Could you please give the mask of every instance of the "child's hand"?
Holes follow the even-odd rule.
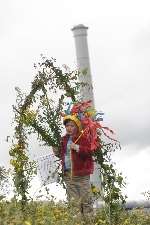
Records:
[[[70,146],[70,148],[76,151],[77,153],[79,150],[79,145],[72,143]]]

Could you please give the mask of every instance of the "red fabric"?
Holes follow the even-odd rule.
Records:
[[[84,137],[85,135],[86,139],[90,140],[91,145],[91,149],[94,150],[96,150],[100,145],[100,144],[97,133],[97,128],[101,128],[100,122],[99,124],[97,121],[93,121],[91,118],[87,117],[85,117],[85,118],[81,120],[81,121],[83,128],[85,131],[83,135]]]
[[[79,152],[74,151],[76,150],[71,150],[72,166],[72,175],[75,176],[83,176],[92,174],[94,169],[94,165],[92,155],[93,150],[91,148],[91,144],[85,137],[81,137],[77,143],[75,143],[79,145]],[[63,169],[64,169],[64,162],[66,149],[67,143],[69,136],[67,135],[63,137],[62,136],[61,147],[61,157]],[[77,138],[76,136],[73,140],[73,143]]]

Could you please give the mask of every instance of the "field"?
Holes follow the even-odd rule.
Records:
[[[143,209],[138,209],[130,211],[120,210],[116,211],[116,213],[110,217],[106,214],[105,209],[100,209],[95,212],[94,211],[94,215],[90,215],[84,219],[79,216],[76,207],[70,206],[63,202],[56,203],[52,201],[42,202],[43,201],[32,202],[28,203],[23,211],[21,204],[13,199],[11,202],[1,201],[0,204],[0,225],[85,225],[83,224],[90,225],[146,225],[150,225],[150,213],[146,213]]]

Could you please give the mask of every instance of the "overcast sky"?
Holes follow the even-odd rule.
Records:
[[[94,89],[96,108],[105,112],[105,123],[115,131],[118,139],[121,142],[122,150],[114,155],[114,160],[117,166],[127,178],[127,193],[130,199],[138,199],[143,197],[140,193],[143,191],[150,190],[150,136],[150,93],[149,89],[150,77],[150,4],[149,0],[107,0],[103,1],[99,0],[92,1],[88,0],[54,0],[6,0],[0,2],[0,102],[1,106],[0,115],[0,125],[1,123],[0,136],[1,158],[0,164],[7,165],[9,160],[8,149],[8,145],[5,141],[7,135],[11,135],[11,124],[13,116],[12,109],[12,104],[15,104],[15,92],[14,87],[18,86],[25,91],[30,91],[30,82],[33,80],[34,74],[33,64],[39,61],[41,52],[46,56],[56,58],[58,65],[66,64],[72,68],[76,68],[76,60],[74,40],[71,29],[74,25],[83,24],[89,27],[88,34],[88,39],[91,67]]]

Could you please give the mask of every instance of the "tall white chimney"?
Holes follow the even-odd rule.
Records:
[[[89,53],[88,49],[87,36],[87,29],[89,28],[81,24],[78,25],[73,27],[72,30],[74,35],[75,41],[76,52],[77,60],[77,64],[78,68],[81,73],[79,77],[79,81],[87,83],[88,85],[84,87],[81,87],[80,91],[80,95],[82,100],[92,100],[93,105],[94,107],[94,101],[93,90],[91,74],[90,67]]]
[[[83,24],[79,24],[79,25],[73,27],[72,30],[74,35],[75,41],[76,52],[77,60],[77,64],[79,71],[81,71],[81,75],[79,77],[79,81],[82,82],[82,81],[87,83],[88,85],[89,86],[82,87],[80,91],[80,95],[82,100],[92,100],[93,106],[94,108],[94,100],[93,89],[91,73],[90,68],[90,64],[88,47],[87,38],[87,31],[88,27],[84,26]],[[101,181],[99,171],[99,164],[98,166],[95,162],[95,167],[94,172],[90,177],[90,179],[91,183],[95,185],[97,188],[101,189]],[[87,70],[87,72],[85,75],[83,74],[82,73],[83,70]]]

